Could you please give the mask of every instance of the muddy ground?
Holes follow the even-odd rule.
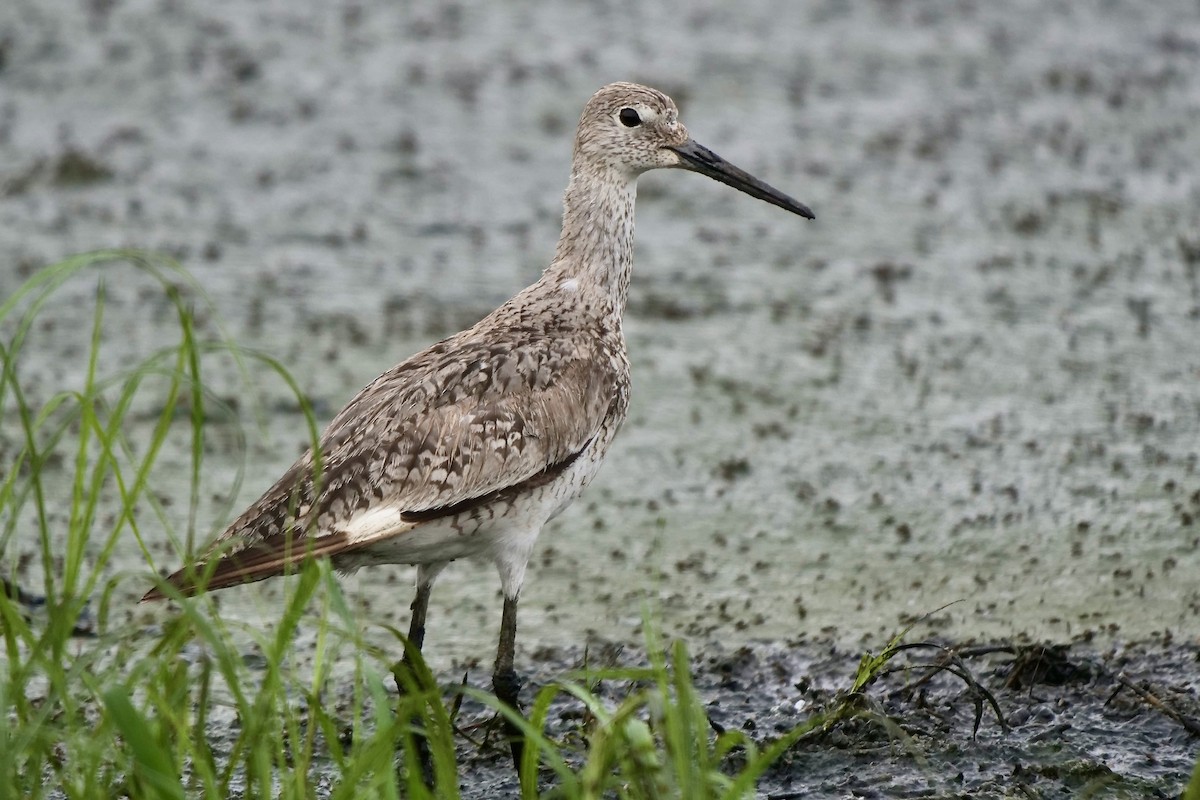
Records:
[[[827,674],[848,674],[863,647],[879,648],[902,626],[949,641],[1074,642],[1090,660],[1133,646],[1148,678],[1195,696],[1194,648],[1200,636],[1200,443],[1200,13],[1194,3],[687,3],[298,3],[15,0],[0,4],[0,298],[38,267],[75,252],[123,245],[171,252],[198,277],[233,337],[278,357],[296,373],[323,421],[382,368],[478,318],[537,275],[553,250],[574,122],[586,96],[610,79],[644,80],[674,95],[695,138],[815,208],[811,225],[693,175],[653,174],[641,180],[637,264],[627,321],[635,384],[631,418],[592,490],[545,533],[523,596],[519,661],[539,676],[562,665],[538,656],[590,642],[637,643],[645,601],[698,653],[747,645],[764,654],[804,633],[822,649],[798,649],[795,663],[822,675],[815,653],[838,648]],[[245,411],[261,400],[264,426],[213,420],[197,529],[209,536],[285,469],[304,441],[296,404],[269,375],[249,391],[219,362],[208,371],[222,397]],[[455,564],[436,587],[427,654],[447,679],[490,659],[499,618],[494,575],[487,565]],[[34,400],[80,381],[96,281],[69,284],[27,345],[21,376]],[[164,303],[128,269],[107,278],[106,366],[115,370],[177,336]],[[988,763],[962,779],[991,781],[1012,758],[1050,764],[1045,747],[1071,751],[1071,733],[1046,722],[1039,744],[985,726],[974,744],[956,729],[942,739]],[[932,774],[934,794],[950,795],[951,760],[930,757],[926,770],[894,743],[845,767],[888,795]],[[368,623],[405,625],[410,573],[399,568],[367,571],[345,582]],[[1097,738],[1079,758],[1136,778],[1140,755],[1118,727],[1087,723]],[[134,606],[147,568],[132,541],[117,554],[128,626],[144,628],[168,611]],[[166,455],[154,490],[186,525],[187,444],[182,435]],[[223,613],[252,625],[269,625],[280,591],[270,584],[225,592]],[[11,541],[4,562],[36,565],[33,542]],[[1196,746],[1167,725],[1176,770]],[[752,696],[788,691],[764,671]],[[164,567],[177,560],[164,536],[154,553]],[[820,772],[800,754],[791,781]],[[1073,708],[1096,699],[1080,683]],[[1096,704],[1086,721],[1117,713]]]
[[[926,665],[944,663],[941,650],[915,649],[891,662],[895,671],[867,689],[861,717],[806,736],[760,781],[758,796],[766,798],[1030,798],[1175,798],[1193,762],[1200,708],[1193,684],[1200,652],[1195,646],[1159,645],[1097,650],[1085,647],[1002,650],[991,646],[962,646],[958,663],[977,683],[975,689],[943,672],[931,673]],[[696,662],[695,681],[715,726],[742,729],[757,742],[767,743],[805,721],[813,712],[831,710],[848,687],[859,654],[827,643],[797,641],[729,650],[712,644]],[[481,798],[516,795],[516,784],[506,750],[463,742],[459,759],[469,769],[463,796]],[[579,740],[582,706],[564,701],[556,705],[547,729],[565,741]],[[579,652],[545,651],[537,678],[549,681],[583,664]],[[642,664],[640,650],[609,647],[589,652],[588,663]],[[628,686],[601,684],[600,693],[619,703]],[[465,727],[482,723],[489,715],[467,708],[460,722]],[[479,730],[468,731],[476,740],[485,738]]]

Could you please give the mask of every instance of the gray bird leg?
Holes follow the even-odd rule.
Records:
[[[521,682],[514,669],[517,606],[518,602],[516,597],[510,598],[506,596],[504,600],[502,620],[499,643],[493,676],[493,688],[496,698],[520,714],[519,694]],[[515,767],[520,773],[524,744],[524,738],[520,728],[504,717],[504,731],[510,742],[510,747]]]
[[[419,652],[422,648],[425,632],[425,622],[432,586],[431,582],[418,582],[415,598],[411,605],[411,616],[408,637],[409,645]],[[414,742],[425,785],[432,788],[434,784],[434,771],[428,741],[422,734],[414,734]],[[404,656],[393,668],[393,676],[399,694],[403,697],[407,692],[405,677],[410,684],[416,681],[408,646]]]

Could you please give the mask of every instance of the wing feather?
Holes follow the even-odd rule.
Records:
[[[371,542],[346,535],[345,526],[370,509],[391,508],[415,524],[486,499],[569,464],[594,437],[615,402],[622,401],[620,373],[624,359],[593,334],[546,335],[544,331],[506,330],[507,336],[477,336],[480,325],[407,359],[369,384],[333,419],[320,438],[320,470],[310,449],[213,543],[206,557],[221,560],[207,587],[212,589],[276,575],[307,556],[337,555]],[[166,580],[187,594],[198,590],[189,581],[204,570],[195,566],[189,574],[182,569]],[[144,599],[163,596],[153,589]]]

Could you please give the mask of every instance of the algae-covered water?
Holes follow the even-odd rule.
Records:
[[[672,93],[696,139],[815,208],[810,224],[694,175],[654,173],[640,181],[637,263],[626,322],[635,380],[632,415],[592,490],[543,534],[522,599],[518,662],[545,647],[636,641],[647,597],[670,633],[703,647],[817,639],[848,647],[880,642],[916,619],[915,635],[949,639],[1196,643],[1200,633],[1200,391],[1200,13],[1193,2],[1036,3],[442,3],[12,2],[0,6],[0,297],[9,295],[34,268],[79,251],[126,245],[172,253],[198,278],[235,339],[276,356],[296,374],[323,422],[377,372],[471,322],[536,277],[554,249],[576,115],[591,92],[612,79],[642,80]],[[306,441],[300,414],[276,380],[259,384],[266,435],[251,426],[245,455],[231,425],[210,434],[198,528],[209,536],[277,477]],[[455,563],[435,589],[426,651],[436,667],[490,661],[499,621],[498,584],[489,565]],[[70,283],[26,347],[21,374],[34,398],[81,380],[96,282]],[[116,365],[177,336],[171,316],[131,271],[106,280],[106,352]],[[405,625],[412,573],[401,567],[364,571],[344,583],[372,622]],[[268,626],[280,589],[271,583],[224,592],[222,613]],[[187,442],[180,438],[154,487],[166,501],[188,478]],[[170,612],[133,606],[146,583],[131,577],[118,589],[134,625]],[[146,571],[132,540],[121,548],[113,570]],[[212,377],[234,401],[247,390],[219,371]],[[14,541],[4,559],[22,559],[35,543]],[[248,470],[235,498],[229,486],[240,463]],[[186,523],[186,496],[168,510]]]

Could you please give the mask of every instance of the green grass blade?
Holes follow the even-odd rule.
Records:
[[[1190,779],[1186,787],[1182,796],[1182,800],[1200,800],[1200,760],[1198,760],[1194,768]]]
[[[141,779],[152,792],[154,797],[174,800],[184,800],[185,795],[171,755],[164,748],[159,738],[154,735],[148,722],[133,706],[124,688],[119,686],[106,691],[103,696],[105,706],[116,727],[121,733],[134,758],[136,777]]]

